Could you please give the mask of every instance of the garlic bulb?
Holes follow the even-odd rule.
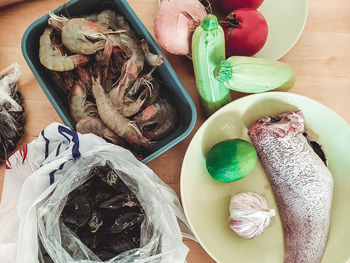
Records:
[[[246,193],[240,193],[232,196],[231,198],[229,210],[230,211],[229,224],[230,228],[232,229],[240,236],[247,239],[251,239],[258,235],[262,235],[264,228],[268,226],[270,222],[270,218],[275,215],[275,209],[268,209],[268,203],[266,199],[260,195],[252,192],[248,192]]]

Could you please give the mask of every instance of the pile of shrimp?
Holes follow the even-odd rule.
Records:
[[[101,12],[83,17],[70,18],[60,15],[50,14],[47,26],[40,38],[39,56],[41,64],[48,69],[54,82],[62,89],[66,96],[69,107],[71,117],[76,126],[76,130],[82,134],[93,133],[110,142],[129,149],[142,159],[142,154],[147,153],[153,143],[167,136],[176,126],[178,119],[177,109],[169,100],[165,93],[161,82],[152,77],[154,70],[164,62],[164,57],[151,53],[145,40],[138,40],[135,33],[126,21],[124,17],[111,10],[102,10]]]

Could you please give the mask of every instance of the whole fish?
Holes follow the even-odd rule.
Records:
[[[250,128],[248,132],[253,144],[257,151],[273,189],[284,231],[285,249],[285,263],[317,263],[321,262],[328,236],[329,229],[333,187],[333,177],[321,159],[313,150],[304,134],[304,118],[302,112],[286,112],[281,114],[277,118],[265,117],[255,122]]]

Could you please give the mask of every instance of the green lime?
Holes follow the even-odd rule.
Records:
[[[257,155],[255,150],[253,146],[248,142],[244,140],[240,139],[229,139],[221,142],[213,146],[208,153],[206,159],[206,163],[207,169],[210,175],[215,179],[221,182],[229,182],[237,180],[243,178],[251,172],[255,166],[257,161]]]

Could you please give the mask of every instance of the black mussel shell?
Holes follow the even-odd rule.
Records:
[[[88,224],[92,233],[93,233],[97,232],[99,228],[103,225],[103,219],[101,217],[99,212],[95,210],[93,210],[91,214],[91,217],[89,221],[88,220]]]
[[[69,202],[65,206],[61,215],[61,218],[64,223],[74,225],[79,227],[83,226],[87,223],[91,216],[91,205],[89,199],[85,196],[77,196]]]
[[[115,219],[114,224],[111,225],[109,229],[110,233],[119,233],[138,224],[142,222],[144,218],[144,214],[136,213],[128,213],[120,216]]]
[[[140,204],[136,196],[137,195],[126,193],[125,194],[121,194],[113,197],[101,203],[98,207],[104,209],[110,209],[114,210],[119,209],[125,207],[135,207],[140,206]]]
[[[136,225],[123,231],[123,235],[124,234],[134,243],[136,247],[140,247],[140,239],[141,225],[139,224]]]

